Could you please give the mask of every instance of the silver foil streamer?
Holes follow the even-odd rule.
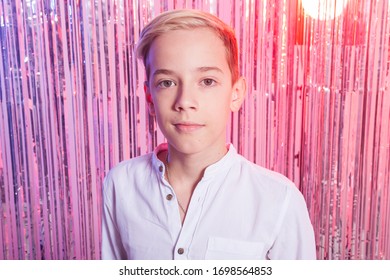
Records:
[[[181,8],[197,8],[216,14],[235,29],[239,43],[241,72],[247,79],[249,90],[246,101],[241,111],[232,117],[229,126],[229,139],[245,157],[261,165],[280,172],[292,179],[305,196],[316,235],[318,259],[390,259],[390,156],[389,152],[390,110],[390,5],[388,0],[328,0],[319,5],[317,1],[309,1],[314,7],[313,13],[299,0],[230,1],[196,0],[191,1],[73,0],[0,0],[0,259],[100,259],[101,188],[103,179],[108,170],[120,161],[149,152],[165,139],[147,113],[143,93],[144,69],[133,53],[140,31],[149,20],[163,11]],[[332,4],[342,2],[342,14],[336,17]]]

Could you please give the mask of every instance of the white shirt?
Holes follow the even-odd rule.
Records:
[[[167,149],[167,144],[161,144],[153,153],[121,162],[109,172],[104,181],[103,197],[104,201],[102,232],[102,259],[177,259],[181,260],[192,259],[316,259],[316,254],[313,230],[303,196],[291,181],[280,174],[263,168],[250,162],[238,154],[231,143],[227,153],[222,159],[205,170],[204,175],[194,190],[183,226],[180,217],[179,209],[174,190],[164,178],[165,166],[157,157],[158,153]]]

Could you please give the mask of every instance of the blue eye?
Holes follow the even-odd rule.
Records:
[[[175,83],[173,81],[169,80],[162,80],[164,81],[160,81],[158,84],[158,87],[163,88],[167,88],[175,86]]]

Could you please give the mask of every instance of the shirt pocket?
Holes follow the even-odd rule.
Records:
[[[209,237],[205,258],[207,260],[237,260],[260,259],[265,259],[265,255],[263,252],[264,248],[264,244],[260,242],[250,242],[241,240],[231,239],[216,237]]]

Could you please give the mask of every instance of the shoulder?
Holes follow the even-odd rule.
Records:
[[[306,201],[303,195],[294,182],[282,174],[260,166],[249,161],[240,155],[239,163],[241,170],[241,176],[246,178],[244,187],[249,187],[260,203],[263,204],[269,213],[274,213],[273,218],[276,220],[279,227],[284,221],[288,223],[292,221],[287,221],[284,219],[295,221],[303,219],[304,221],[308,221],[308,213]]]
[[[134,169],[141,169],[149,168],[151,167],[152,153],[151,153],[144,155],[132,158],[132,159],[125,160],[119,163],[111,169],[108,173],[109,176],[121,175],[130,171],[134,171]]]
[[[300,196],[301,194],[295,184],[288,178],[282,174],[272,170],[266,168],[252,162],[248,160],[244,157],[238,154],[237,155],[234,165],[236,170],[238,170],[238,176],[244,179],[247,184],[261,192],[265,192],[269,196],[277,196],[281,198],[280,196],[286,197],[291,195],[296,196]]]
[[[112,168],[107,174],[104,180],[104,192],[111,188],[120,188],[127,185],[138,178],[149,176],[152,171],[152,159],[153,153],[148,154],[144,155],[127,160],[122,161]]]

